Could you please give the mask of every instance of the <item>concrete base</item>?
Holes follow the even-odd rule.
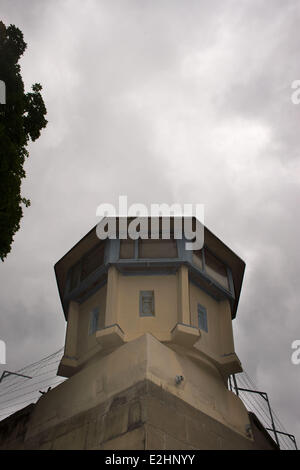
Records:
[[[36,404],[18,412],[0,423],[0,449],[194,449],[263,449],[274,448],[274,443],[267,433],[248,414],[241,400],[228,390],[218,369],[208,361],[197,359],[186,354],[184,348],[176,352],[148,333],[134,340],[121,346],[106,356],[99,358],[64,382],[41,397]],[[184,378],[180,384],[176,384],[175,378],[178,374]]]
[[[254,416],[250,416],[253,439],[248,439],[233,431],[154,384],[146,380],[126,390],[91,410],[80,413],[58,425],[50,428],[31,438],[27,438],[28,431],[34,409],[34,404],[6,419],[0,423],[0,449],[23,449],[58,450],[63,449],[134,450],[149,450],[244,449],[254,450],[259,449],[269,450],[276,449],[276,445],[267,433],[260,426]]]

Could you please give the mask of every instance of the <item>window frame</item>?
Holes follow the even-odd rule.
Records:
[[[203,246],[201,250],[202,250],[202,269],[192,261],[193,268],[197,270],[200,273],[208,280],[218,288],[228,295],[228,294],[232,297],[234,297],[234,287],[232,275],[232,272],[229,266],[213,252],[207,246]],[[217,260],[224,265],[227,273],[227,277],[228,287],[225,287],[221,284],[213,277],[208,274],[206,268],[206,262],[205,253],[207,252]]]
[[[97,271],[101,269],[105,266],[105,257],[106,247],[105,242],[101,241],[93,247],[87,252],[75,263],[69,268],[67,278],[67,282],[66,291],[69,295],[74,291],[91,276]],[[99,264],[96,268],[83,278],[83,272],[84,260],[100,247],[103,243],[103,260],[102,264]],[[79,273],[77,283],[73,288],[71,282],[72,278],[73,273],[78,267]]]
[[[176,244],[177,256],[175,257],[159,257],[143,258],[139,257],[139,250],[140,252],[139,242],[142,240],[151,240],[151,238],[143,239],[139,238],[135,240],[134,241],[134,254],[133,258],[121,258],[120,255],[121,244],[122,240],[120,238],[120,243],[118,257],[118,262],[121,263],[142,263],[146,261],[147,262],[154,262],[159,260],[163,262],[166,261],[177,261],[181,259],[180,256],[180,248],[178,242],[179,239],[172,238],[171,240],[175,242]],[[159,238],[161,239],[153,239],[153,241],[159,240],[162,241],[162,240],[169,241],[169,239],[163,239]]]
[[[89,311],[89,321],[88,336],[93,336],[91,335],[95,334],[98,329],[99,317],[100,309],[98,306]]]
[[[139,293],[139,316],[142,317],[155,317],[155,305],[154,290],[140,290]],[[151,293],[152,305],[152,313],[144,313],[143,310],[143,299],[146,297],[150,297],[149,293]]]
[[[216,284],[216,285],[229,292],[231,292],[231,288],[230,279],[229,273],[230,269],[227,264],[216,255],[210,250],[206,247],[203,247],[203,253],[202,258],[203,266],[203,270],[206,276]],[[223,265],[226,271],[227,281],[228,287],[223,286],[220,282],[217,281],[214,277],[209,274],[208,273],[206,267],[207,266],[206,261],[206,253],[207,253],[214,258],[220,263]]]
[[[197,304],[197,323],[198,327],[200,330],[205,332],[208,333],[208,321],[207,310],[202,304],[198,303]],[[204,322],[202,322],[202,326],[200,326],[200,317],[201,313],[203,316]]]

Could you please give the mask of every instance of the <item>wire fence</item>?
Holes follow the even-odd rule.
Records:
[[[263,392],[258,392],[259,389],[249,375],[245,371],[235,376],[236,386],[237,384],[237,391],[231,376],[229,384],[231,388],[242,400],[248,411],[252,411],[257,417],[268,432],[275,441],[277,440],[281,450],[294,450],[297,448],[295,439],[292,434],[288,433],[272,407],[269,408],[268,400],[263,396],[267,396],[267,394]],[[272,428],[274,427],[276,431],[276,436]],[[250,391],[242,390],[246,389]],[[271,422],[273,417],[273,423]]]
[[[49,387],[53,388],[67,379],[56,375],[58,366],[63,354],[63,347],[54,353],[32,364],[26,366],[14,373],[21,374],[28,377],[24,377],[17,375],[5,375],[0,384],[0,421],[15,412],[23,408],[31,403],[35,403],[41,396],[42,392],[47,391]]]

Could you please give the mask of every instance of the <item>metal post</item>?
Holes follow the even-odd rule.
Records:
[[[293,442],[295,446],[295,449],[298,450],[296,440],[294,435],[288,435],[289,437]]]
[[[277,434],[281,434],[286,436],[290,438],[290,439],[293,443],[295,445],[295,449],[298,450],[296,440],[294,435],[281,431],[276,430]],[[274,432],[272,428],[266,428],[266,430]]]
[[[267,393],[264,393],[263,391],[262,395],[267,402],[270,415],[271,419],[272,427],[277,444],[280,449],[280,444],[278,438],[278,437],[275,426],[273,418],[273,416],[269,401]]]
[[[263,397],[267,403],[269,412],[270,415],[272,428],[265,428],[266,430],[274,432],[274,436],[277,444],[280,450],[280,444],[278,438],[278,434],[280,434],[287,435],[293,442],[295,446],[296,450],[298,450],[296,440],[294,435],[280,431],[276,430],[272,412],[267,393],[255,390],[248,389],[240,387],[237,387],[236,380],[235,381],[235,376],[233,373],[233,378],[235,385],[236,390],[257,394]]]
[[[236,395],[239,396],[239,388],[238,388],[235,376],[235,374],[232,374],[234,384]]]
[[[268,398],[268,396],[266,392],[264,392],[253,390],[243,388],[239,388],[239,390],[249,392],[258,394],[264,398],[266,402],[267,402],[271,420],[272,428],[278,447],[280,448],[280,446],[276,430],[273,418],[272,412]]]

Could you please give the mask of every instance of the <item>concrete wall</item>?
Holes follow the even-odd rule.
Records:
[[[232,327],[231,313],[229,300],[218,301],[214,299],[201,289],[192,283],[189,283],[189,290],[191,325],[198,327],[198,316],[197,309],[198,303],[205,307],[207,312],[207,316],[208,332],[201,331],[201,347],[203,351],[218,355],[226,354],[234,352],[233,332]]]
[[[106,303],[107,285],[98,290],[94,295],[90,297],[84,302],[79,306],[79,323],[77,335],[77,357],[80,358],[82,357],[94,348],[97,348],[97,344],[96,339],[94,334],[90,335],[89,332],[90,312],[95,308],[99,308],[99,326],[104,325],[105,319]]]
[[[228,390],[218,369],[208,360],[199,356],[196,351],[179,348],[175,345],[169,345],[163,344],[152,335],[146,334],[136,339],[127,343],[104,356],[90,362],[78,372],[49,392],[38,401],[32,417],[28,437],[32,438],[37,435],[70,419],[80,413],[85,412],[109,400],[114,396],[142,381],[149,380],[196,409],[225,425],[241,435],[246,437],[246,429],[249,424],[248,414],[241,400],[233,393]],[[181,375],[185,378],[178,386],[175,381],[176,375]]]
[[[31,419],[34,408],[25,409],[22,416],[16,414],[0,423],[0,449],[14,449],[67,450],[84,449],[113,450],[150,450],[239,449],[262,449],[267,450],[276,449],[276,445],[268,435],[256,425],[256,420],[251,417],[252,432],[255,437],[253,440],[247,439],[229,429],[148,380],[140,382],[116,395],[98,406],[77,415],[30,438],[28,434],[31,424]]]

